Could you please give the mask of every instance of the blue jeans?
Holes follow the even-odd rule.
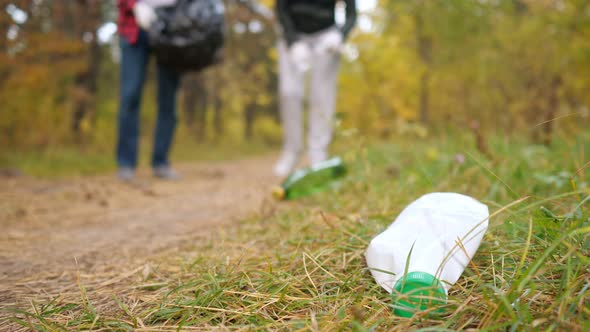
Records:
[[[120,79],[120,98],[118,123],[117,163],[120,168],[133,168],[137,167],[139,132],[139,115],[142,94],[150,52],[146,33],[141,30],[137,43],[132,45],[122,37],[120,43],[121,52]],[[158,167],[169,165],[168,157],[176,126],[176,97],[181,75],[158,64],[158,113],[157,122],[154,134],[154,145],[152,159],[152,167]]]

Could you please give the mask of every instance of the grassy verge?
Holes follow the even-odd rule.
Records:
[[[441,137],[424,141],[408,140],[368,146],[358,139],[350,141],[344,156],[351,167],[351,174],[339,188],[284,206],[270,206],[233,229],[229,229],[180,253],[155,260],[153,272],[131,281],[109,301],[92,295],[93,289],[82,288],[77,299],[56,298],[52,303],[33,304],[33,309],[13,312],[13,322],[38,330],[121,330],[144,329],[178,330],[199,329],[306,331],[310,330],[403,331],[409,330],[436,331],[474,329],[488,331],[552,330],[588,331],[590,327],[590,212],[589,168],[583,169],[590,155],[590,138],[587,134],[570,141],[557,142],[553,148],[534,146],[499,138],[490,143],[490,157],[484,157],[471,147],[471,141]],[[482,244],[471,265],[452,289],[442,317],[418,314],[409,319],[393,316],[389,295],[376,285],[366,268],[363,255],[370,239],[383,230],[407,204],[423,194],[436,191],[452,191],[471,195],[486,203],[495,214]]]
[[[59,178],[99,174],[114,172],[116,168],[115,161],[114,143],[84,147],[72,146],[48,147],[41,150],[36,149],[22,150],[6,149],[0,152],[0,170],[5,170],[43,178]],[[276,148],[260,142],[248,142],[234,143],[228,142],[206,143],[199,144],[194,138],[184,137],[177,141],[171,155],[172,162],[227,160],[237,159],[269,152]],[[140,144],[141,149],[139,167],[144,168],[149,167],[152,142],[146,137]]]

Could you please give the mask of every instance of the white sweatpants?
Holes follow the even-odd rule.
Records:
[[[328,147],[332,138],[332,125],[335,109],[336,93],[340,54],[322,49],[322,38],[331,30],[327,30],[312,34],[302,35],[299,41],[307,44],[312,51],[311,64],[309,71],[310,76],[309,103],[309,126],[308,139],[309,157],[312,163],[326,159],[328,155]],[[279,58],[279,89],[281,118],[284,135],[284,144],[283,149],[284,153],[300,153],[303,147],[303,128],[302,119],[303,103],[305,95],[305,79],[306,73],[301,72],[289,55],[289,50],[285,41],[281,39],[278,44]]]

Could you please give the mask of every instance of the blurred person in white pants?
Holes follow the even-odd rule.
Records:
[[[336,25],[335,18],[336,0],[277,0],[277,13],[283,34],[278,43],[279,59],[279,86],[280,110],[284,139],[282,154],[274,169],[276,175],[283,177],[289,174],[299,162],[303,148],[303,128],[302,117],[305,92],[305,80],[306,72],[310,74],[308,152],[309,160],[312,165],[328,159],[328,150],[332,137],[332,125],[335,109],[337,82],[341,50],[344,41],[355,24],[356,18],[356,7],[355,0],[343,0],[346,6],[346,19],[344,25],[340,27]]]

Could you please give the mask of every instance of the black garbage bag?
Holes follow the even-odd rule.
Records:
[[[150,45],[159,63],[180,72],[198,71],[221,61],[221,52],[224,40],[224,20],[225,8],[222,0],[178,0],[175,6],[156,8],[158,19],[148,31]]]

